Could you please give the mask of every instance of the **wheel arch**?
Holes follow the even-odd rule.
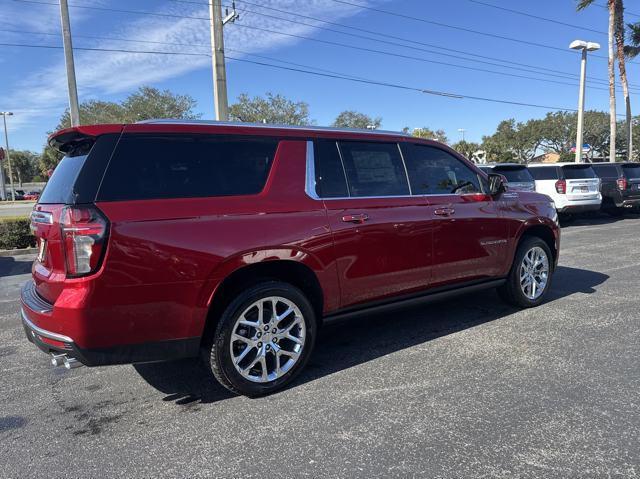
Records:
[[[519,246],[525,238],[532,237],[537,237],[543,240],[549,248],[553,256],[553,260],[554,270],[557,263],[559,251],[559,245],[557,237],[553,227],[545,223],[538,223],[536,224],[530,224],[523,227],[518,237],[517,243],[513,253],[515,256],[515,251],[517,251],[517,246]]]
[[[280,281],[288,283],[300,289],[307,297],[313,307],[319,325],[321,324],[325,304],[324,293],[320,280],[312,267],[303,262],[292,259],[275,258],[253,263],[240,265],[228,273],[211,294],[202,336],[203,342],[211,339],[220,316],[226,307],[238,293],[251,286],[264,281]]]

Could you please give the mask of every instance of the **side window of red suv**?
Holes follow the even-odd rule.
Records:
[[[405,196],[410,194],[406,170],[397,143],[358,142],[354,141],[342,141],[338,142],[351,197]]]
[[[444,150],[426,145],[410,145],[409,152],[405,160],[413,194],[423,195],[430,194],[438,194],[473,193],[482,191],[478,174],[458,159]]]
[[[98,196],[101,201],[224,196],[257,194],[263,189],[275,155],[278,140],[274,138],[213,135],[147,134],[125,134],[120,140],[107,168]]]

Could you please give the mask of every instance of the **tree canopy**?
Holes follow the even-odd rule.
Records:
[[[372,117],[363,113],[351,110],[347,110],[340,113],[331,126],[345,128],[357,128],[364,129],[371,128],[376,129],[380,127],[382,122],[382,117]]]
[[[238,101],[230,106],[229,111],[229,116],[230,120],[243,122],[258,123],[263,123],[304,126],[314,124],[309,115],[309,105],[305,102],[295,102],[279,94],[267,93],[265,97],[256,96],[252,98],[243,93],[238,96]]]

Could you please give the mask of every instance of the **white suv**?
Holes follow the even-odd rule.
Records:
[[[537,192],[548,195],[554,201],[557,213],[574,213],[599,210],[602,201],[602,197],[599,190],[600,181],[590,164],[576,163],[556,163],[554,164],[537,164],[529,165],[529,170],[534,178]]]

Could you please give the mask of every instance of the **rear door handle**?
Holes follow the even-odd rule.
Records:
[[[442,208],[438,208],[434,210],[434,214],[440,216],[444,216],[446,217],[455,214],[455,209],[448,207],[444,207]]]
[[[342,216],[342,221],[344,222],[348,222],[352,223],[361,224],[368,220],[369,216],[366,214],[354,214],[352,215],[346,215]]]

